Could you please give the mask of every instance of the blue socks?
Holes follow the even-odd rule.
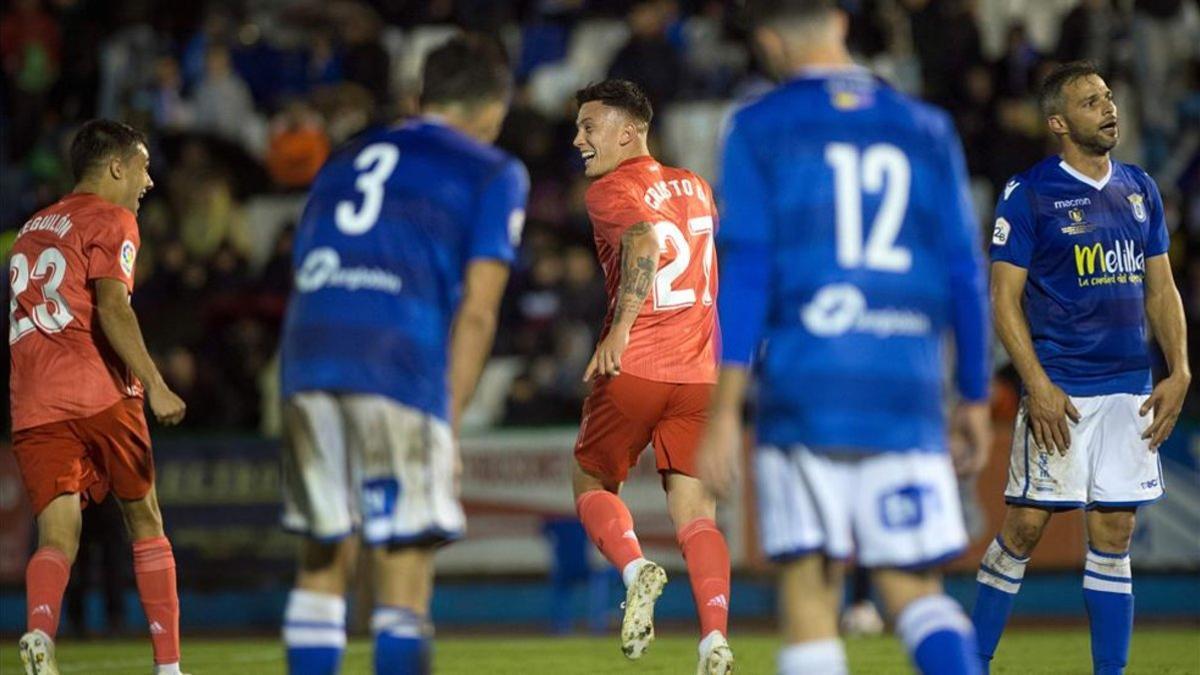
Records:
[[[896,629],[921,675],[977,675],[981,672],[972,625],[956,602],[948,596],[938,594],[922,597],[908,604],[897,617]]]
[[[978,641],[977,649],[983,672],[988,672],[989,666],[1012,609],[1013,601],[1020,588],[1029,558],[1017,556],[1005,547],[1000,536],[997,536],[984,554],[977,577],[977,597],[972,613],[972,621]]]
[[[1089,548],[1086,558],[1083,582],[1083,593],[1089,617],[1093,663],[1095,675],[1121,675],[1127,662],[1132,631],[1134,605],[1129,552],[1119,554],[1105,553]]]
[[[372,630],[375,636],[374,664],[376,675],[428,675],[431,671],[431,632],[424,618],[409,608],[399,607],[377,607],[372,617]]]
[[[289,675],[336,675],[346,643],[345,622],[346,605],[344,597],[295,589],[289,595],[284,617],[283,638],[286,648]]]

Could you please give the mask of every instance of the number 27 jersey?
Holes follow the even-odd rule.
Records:
[[[629,344],[621,359],[621,371],[649,380],[672,383],[713,383],[716,379],[716,323],[717,267],[713,236],[716,225],[716,211],[711,189],[703,179],[687,170],[662,165],[647,155],[626,160],[610,173],[595,181],[586,192],[586,204],[593,227],[598,257],[604,273],[609,302],[603,334],[610,329],[621,286],[621,237],[628,228],[643,221],[653,227],[659,243],[660,259],[649,294],[631,329]]]

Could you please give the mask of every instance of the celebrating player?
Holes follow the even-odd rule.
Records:
[[[283,632],[291,674],[315,675],[337,672],[345,640],[345,593],[356,559],[357,530],[371,551],[376,605],[373,617],[376,673],[428,673],[430,666],[429,612],[435,546],[462,536],[465,518],[457,494],[456,426],[491,349],[499,303],[523,225],[529,178],[521,162],[492,146],[507,111],[512,79],[499,51],[486,41],[461,36],[430,52],[423,69],[422,117],[398,127],[367,133],[333,156],[319,174],[297,232],[294,254],[295,286],[284,328],[282,378],[285,403],[284,528],[305,534],[296,582],[287,604]]]
[[[1164,488],[1156,451],[1173,429],[1190,382],[1184,313],[1168,260],[1168,238],[1160,195],[1154,181],[1141,169],[1109,158],[1119,138],[1117,111],[1112,93],[1093,65],[1079,62],[1062,65],[1048,76],[1040,96],[1041,110],[1062,151],[1009,181],[998,203],[991,248],[992,264],[991,295],[997,331],[1023,380],[1024,390],[1014,432],[1006,500],[1009,505],[1002,528],[981,562],[973,617],[985,671],[992,658],[1030,558],[1053,511],[1085,508],[1088,543],[1082,589],[1090,620],[1094,673],[1105,675],[1124,672],[1134,620],[1129,550],[1137,506],[1160,498]],[[1145,319],[1164,353],[1171,374],[1152,388]]]
[[[700,460],[701,477],[719,493],[726,491],[736,470],[743,402],[753,360],[759,375],[757,449],[754,462],[764,552],[783,564],[780,587],[785,645],[779,656],[779,673],[847,673],[845,654],[836,632],[844,560],[854,552],[860,565],[870,568],[883,601],[919,672],[958,675],[978,672],[973,633],[960,607],[943,592],[936,565],[959,554],[966,541],[943,415],[943,332],[954,329],[958,388],[965,400],[954,413],[970,439],[957,459],[960,472],[978,471],[989,443],[986,352],[987,336],[982,254],[959,141],[946,113],[903,96],[852,63],[844,43],[848,20],[832,0],[763,2],[754,34],[770,63],[790,81],[734,115],[723,148],[721,191],[724,217],[720,238],[724,287],[721,305],[722,362]]]
[[[70,148],[70,164],[77,182],[74,191],[32,217],[19,231],[9,259],[12,446],[37,519],[38,547],[26,569],[27,631],[18,644],[26,675],[57,675],[54,641],[63,595],[78,547],[82,506],[102,500],[110,489],[118,498],[132,542],[136,584],[149,625],[156,675],[179,675],[179,613],[174,555],[164,532],[154,485],[155,474],[149,433],[143,410],[143,395],[160,424],[175,425],[185,416],[185,403],[168,388],[148,353],[130,303],[139,238],[136,216],[142,196],[154,186],[148,172],[149,156],[144,135],[129,126],[109,120],[91,120],[79,129]]]
[[[594,180],[585,195],[597,250],[605,276],[609,305],[602,337],[583,376],[594,385],[584,405],[572,479],[578,514],[592,542],[622,573],[627,590],[621,637],[623,654],[638,659],[654,638],[653,609],[667,579],[663,569],[643,556],[628,509],[618,496],[623,481],[645,447],[653,442],[657,468],[662,475],[669,511],[687,567],[701,626],[698,673],[728,673],[734,659],[726,638],[729,596],[729,551],[715,520],[715,502],[696,477],[695,452],[705,421],[715,375],[715,354],[717,278],[713,242],[716,214],[712,191],[705,181],[689,171],[662,165],[649,154],[646,138],[653,111],[644,93],[630,81],[608,80],[577,91],[578,117],[574,145],[582,154],[586,176]]]

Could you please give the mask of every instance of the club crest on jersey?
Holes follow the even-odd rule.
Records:
[[[119,257],[119,262],[122,269],[126,276],[132,277],[136,256],[136,249],[133,243],[129,240],[125,240],[121,246]]]
[[[1139,222],[1146,222],[1147,216],[1143,197],[1140,193],[1128,195],[1127,198],[1130,204],[1134,218]]]
[[[1061,232],[1068,235],[1075,235],[1084,234],[1095,230],[1095,226],[1084,221],[1085,215],[1084,211],[1079,207],[1069,209],[1068,213],[1071,223],[1065,226],[1060,228]]]

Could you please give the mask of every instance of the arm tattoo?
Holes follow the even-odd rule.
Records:
[[[650,225],[643,221],[630,227],[622,236],[621,272],[618,298],[613,320],[615,324],[621,322],[623,317],[635,316],[639,313],[650,290],[654,275],[657,270],[657,248],[653,256],[634,254],[633,241],[652,232]]]

